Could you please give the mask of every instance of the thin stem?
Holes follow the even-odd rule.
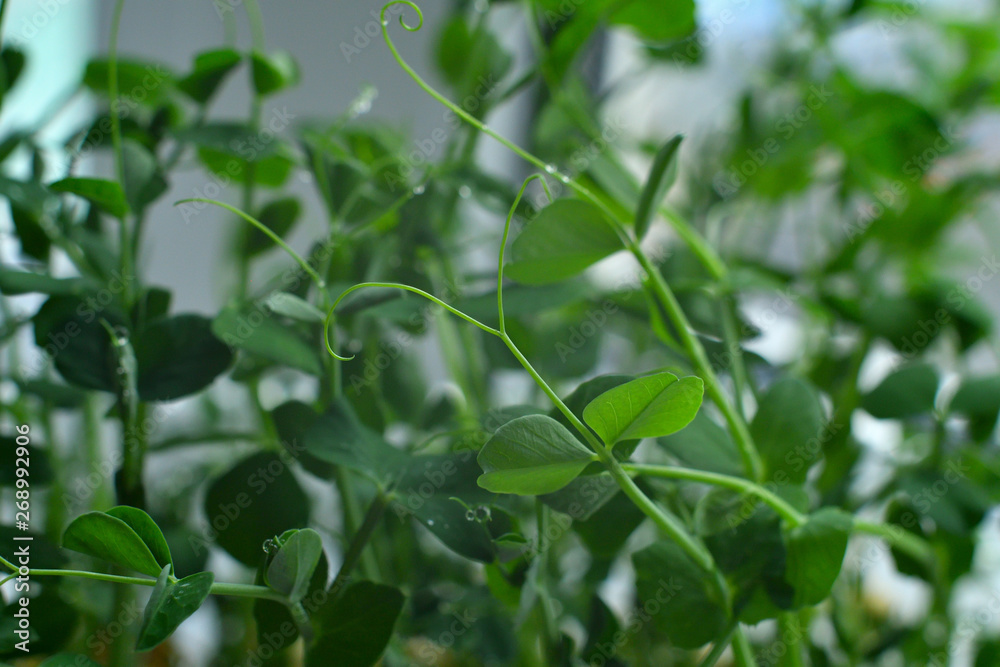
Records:
[[[645,464],[626,463],[621,466],[626,472],[648,476],[672,479],[680,479],[714,485],[754,495],[771,507],[793,527],[802,525],[806,520],[805,516],[780,497],[754,482],[741,478],[722,474],[680,467]]]
[[[793,612],[785,612],[780,615],[778,619],[779,625],[779,634],[780,640],[786,642],[786,652],[787,656],[786,664],[790,667],[805,667],[802,654],[802,630],[798,615]]]
[[[379,493],[370,505],[363,522],[353,538],[344,557],[343,561],[330,590],[335,596],[345,584],[348,576],[358,562],[386,509],[391,498],[383,493]]]
[[[246,9],[251,31],[251,40],[253,48],[262,52],[265,46],[264,21],[257,0],[246,0]]]
[[[698,667],[714,667],[725,650],[729,645],[732,640],[734,634],[738,627],[738,622],[734,622],[720,639],[715,642],[711,651],[698,663]]]
[[[119,91],[117,49],[118,37],[124,4],[124,0],[117,0],[112,15],[108,52],[108,77],[111,131],[116,173],[118,182],[124,186],[124,163],[122,143],[121,120],[118,113],[119,105]]]
[[[721,308],[725,342],[730,361],[730,371],[732,376],[734,388],[734,404],[737,412],[742,420],[747,421],[743,405],[743,399],[748,382],[748,375],[742,351],[741,342],[737,328],[735,299],[731,295],[727,295],[722,299]]]
[[[344,357],[337,354],[332,348],[329,341],[329,332],[335,311],[340,302],[351,293],[362,288],[375,287],[399,289],[417,294],[440,306],[449,312],[474,325],[486,332],[496,336],[501,336],[499,331],[477,320],[430,294],[418,288],[404,284],[387,282],[364,282],[352,286],[339,295],[330,308],[324,323],[324,339],[328,353],[340,361],[349,361],[354,357]]]
[[[389,35],[387,13],[390,8],[399,4],[407,5],[417,14],[418,20],[415,26],[408,24],[400,17],[400,25],[409,32],[419,31],[423,23],[423,13],[412,0],[393,0],[382,7],[381,16],[383,38],[399,66],[428,94],[465,121],[496,140],[523,159],[555,177],[601,210],[607,217],[607,221],[629,251],[633,254],[650,277],[647,283],[681,334],[686,350],[705,381],[707,392],[723,413],[732,432],[748,475],[755,480],[763,477],[763,467],[746,424],[734,407],[725,393],[708,360],[704,349],[664,279],[626,228],[628,221],[623,220],[589,189],[491,129],[479,120],[452,102],[429,84],[402,58]]]
[[[239,209],[221,201],[203,198],[189,198],[175,202],[175,206],[185,203],[198,202],[215,205],[225,209],[239,216],[254,226],[267,236],[286,252],[301,266],[303,270],[313,281],[320,290],[325,289],[325,282],[313,267],[268,227],[250,215]]]
[[[874,535],[883,538],[886,542],[922,562],[928,564],[934,562],[934,554],[930,545],[921,538],[900,527],[859,520],[855,520],[853,526],[855,532]]]
[[[752,645],[751,645],[742,628],[737,626],[732,643],[735,662],[738,667],[755,667],[757,663],[754,657]]]
[[[506,332],[503,305],[503,271],[506,246],[513,217],[527,187],[532,181],[538,179],[541,183],[550,202],[552,197],[543,174],[534,174],[525,179],[510,209],[506,219],[499,251],[497,287],[497,295],[499,322],[499,330],[502,335]]]

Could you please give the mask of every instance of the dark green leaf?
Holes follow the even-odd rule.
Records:
[[[675,173],[671,175],[670,166],[675,163],[675,156],[683,139],[682,135],[675,135],[662,146],[655,157],[640,198],[635,217],[635,231],[637,238],[641,239],[645,235],[654,216],[667,191],[674,181]]]
[[[651,615],[656,628],[667,636],[673,644],[681,648],[694,649],[720,636],[727,624],[727,614],[711,592],[709,576],[702,570],[673,542],[661,540],[633,555],[632,559],[636,571],[637,605],[641,610],[646,605],[656,604],[659,612]]]
[[[259,452],[241,461],[211,483],[205,497],[204,510],[212,529],[202,538],[207,543],[213,539],[230,554],[250,567],[256,567],[262,559],[264,542],[293,528],[304,528],[308,522],[310,511],[308,499],[290,469],[288,455],[280,456],[271,452]]]
[[[335,658],[338,667],[370,667],[376,663],[391,638],[394,626],[406,599],[397,588],[367,581],[358,581],[347,588],[340,595],[332,596],[320,609],[314,619],[316,639],[307,652],[307,664],[311,667],[331,664],[331,658]]]
[[[810,516],[805,524],[790,530],[786,535],[786,570],[785,579],[794,591],[794,604],[795,608],[817,604],[828,597],[840,571],[854,519],[845,512],[836,508],[823,508]]]
[[[208,596],[215,577],[212,572],[200,572],[171,583],[168,579],[170,568],[165,566],[159,577],[145,608],[136,646],[137,651],[147,651],[155,647],[167,639],[181,623],[197,611]]]
[[[122,219],[128,214],[129,209],[125,194],[120,184],[113,181],[91,178],[66,178],[48,185],[49,189],[55,192],[61,192],[73,194],[83,198],[115,217]]]
[[[284,238],[295,224],[300,216],[301,206],[298,200],[292,196],[273,200],[264,205],[257,214],[256,218],[279,237]],[[253,256],[277,247],[272,239],[255,227],[248,232],[247,249],[247,256]]]
[[[241,349],[279,364],[290,366],[314,375],[321,375],[322,369],[316,346],[306,342],[289,328],[272,319],[268,312],[258,309],[242,312],[228,307],[216,317],[211,326],[212,332],[229,347]]]
[[[139,369],[138,385],[139,393],[143,400],[150,401],[173,400],[199,391],[209,385],[230,366],[232,358],[231,350],[212,333],[213,325],[209,319],[196,315],[178,315],[157,319],[147,324],[137,337],[134,344]]]
[[[328,410],[316,419],[305,435],[304,450],[321,461],[343,466],[381,481],[395,473],[408,458],[406,454],[389,444],[379,435],[361,423],[348,402],[341,398],[332,402]]]
[[[657,443],[680,463],[685,466],[729,475],[740,476],[745,472],[738,450],[727,432],[703,412],[699,412],[687,426],[675,434],[657,439]]]
[[[86,280],[81,278],[57,278],[47,275],[22,271],[15,271],[0,267],[0,291],[9,296],[32,293],[41,293],[60,296],[79,295],[86,291],[93,284]]]
[[[478,481],[480,486],[496,493],[514,493],[520,495],[539,495],[559,490],[576,478],[596,456],[559,423],[544,415],[529,415],[512,420],[501,426],[481,450],[477,459],[484,472]]]
[[[167,190],[168,185],[155,157],[148,149],[136,141],[126,138],[123,145],[124,192],[128,205],[132,211],[139,215],[152,202],[161,196]]]
[[[240,53],[231,49],[219,49],[200,53],[195,58],[193,69],[186,77],[178,82],[178,88],[200,104],[206,103],[214,94],[227,75],[241,62],[242,58]]]
[[[875,417],[881,419],[898,419],[931,412],[933,408],[939,380],[936,370],[928,364],[915,364],[896,371],[889,375],[874,389],[862,398],[861,407]]]
[[[779,484],[803,482],[810,467],[820,459],[822,452],[821,445],[826,433],[822,408],[814,389],[803,381],[787,377],[774,383],[762,399],[751,425],[752,436],[764,462],[770,480]]]
[[[149,549],[158,563],[161,567],[173,565],[169,548],[160,528],[147,513],[137,508],[126,506],[117,506],[106,511],[107,514],[124,522],[135,532]]]
[[[153,577],[158,577],[162,567],[145,542],[126,522],[103,512],[88,512],[75,519],[66,529],[63,535],[63,547],[75,551],[89,555]]]

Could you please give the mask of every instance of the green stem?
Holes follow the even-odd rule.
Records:
[[[119,31],[124,4],[124,0],[117,0],[113,11],[108,50],[109,113],[111,124],[111,136],[114,158],[116,178],[121,187],[125,188],[125,179],[123,145],[120,112],[117,48]],[[131,304],[134,291],[130,277],[133,273],[134,260],[127,214],[119,222],[119,248],[121,273],[125,280],[124,299],[126,304]]]
[[[28,576],[57,576],[98,580],[108,582],[152,587],[156,585],[155,579],[101,573],[77,570],[47,569],[31,569]],[[230,596],[267,599],[287,604],[287,598],[282,594],[272,589],[263,586],[229,583],[214,583],[210,589],[210,594]],[[15,567],[4,559],[0,558],[7,567]],[[14,573],[0,583],[5,582],[11,578],[16,577],[18,573]]]
[[[686,350],[706,384],[706,391],[723,413],[732,432],[748,475],[753,479],[762,479],[763,467],[746,424],[725,393],[708,360],[704,349],[663,277],[626,228],[628,222],[621,219],[599,198],[587,188],[504,137],[452,102],[430,85],[402,58],[389,35],[387,12],[393,5],[404,4],[416,12],[419,21],[413,27],[400,18],[400,25],[409,32],[419,31],[423,23],[423,13],[412,0],[393,0],[382,7],[381,16],[383,38],[399,66],[428,94],[463,120],[494,139],[526,161],[558,179],[605,213],[609,224],[650,277],[646,284],[663,307],[680,333]]]
[[[930,545],[921,538],[900,527],[859,520],[855,520],[853,524],[853,530],[858,533],[869,534],[883,538],[886,542],[922,562],[928,564],[934,563],[934,553]]]
[[[679,467],[648,464],[639,464],[627,463],[620,466],[628,473],[671,479],[678,479],[714,485],[754,495],[770,506],[794,528],[806,522],[806,517],[785,501],[762,486],[742,478],[716,473]]]
[[[698,667],[713,667],[718,661],[721,656],[729,645],[733,638],[734,634],[738,628],[738,622],[734,622],[722,638],[716,641],[711,651],[698,663]]]
[[[343,561],[330,590],[335,595],[339,593],[341,588],[345,585],[348,576],[365,552],[365,547],[372,536],[390,501],[390,497],[383,493],[379,493],[375,498],[370,506],[360,527],[356,532],[344,556]]]
[[[780,615],[778,619],[779,623],[779,636],[778,640],[784,642],[786,646],[786,652],[787,658],[785,664],[789,667],[805,667],[802,654],[802,631],[798,615],[792,612],[785,612]]]
[[[734,634],[732,644],[735,662],[738,667],[756,667],[756,662],[753,652],[753,649],[742,628],[737,627]]]
[[[321,291],[325,288],[325,282],[311,265],[269,228],[258,220],[247,213],[226,203],[212,199],[200,198],[189,198],[175,202],[175,206],[185,203],[196,202],[211,204],[225,209],[237,215],[253,225],[272,240],[295,260]]]

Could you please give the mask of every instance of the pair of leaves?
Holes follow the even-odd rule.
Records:
[[[480,486],[494,492],[539,495],[558,491],[574,480],[597,456],[553,418],[541,415],[528,415],[510,421],[501,426],[481,450],[477,459],[484,472],[479,481]],[[583,410],[584,420],[610,448],[619,442],[667,435],[683,428],[693,419],[702,401],[703,382],[694,376],[681,379],[672,374],[664,372],[638,378],[615,387],[594,398]]]
[[[180,624],[199,609],[210,593],[215,578],[212,572],[200,572],[176,581],[170,581],[170,566],[161,571],[145,609],[137,640],[137,651],[149,651],[164,641],[175,631]]]
[[[52,296],[34,317],[36,343],[53,355],[56,368],[68,382],[82,387],[114,392],[119,390],[118,359],[102,320],[106,320],[114,328],[128,330],[127,318],[112,301],[114,292],[123,289],[123,279],[115,279],[108,287],[85,298]],[[128,336],[134,351],[138,370],[137,387],[140,398],[145,401],[171,400],[197,392],[211,384],[229,366],[232,356],[226,346],[211,333],[209,320],[197,315],[182,315],[156,317],[145,322]]]
[[[88,512],[76,518],[65,530],[63,536],[63,547],[91,556],[152,577],[159,577],[161,571],[172,566],[170,551],[162,532],[150,516],[141,510],[127,506],[118,506],[103,512]]]

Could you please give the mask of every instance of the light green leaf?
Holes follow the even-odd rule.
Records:
[[[66,178],[48,185],[50,191],[69,193],[82,197],[113,216],[122,219],[127,215],[129,210],[124,191],[117,182],[107,180],[91,178]]]
[[[553,419],[542,415],[527,415],[510,421],[500,427],[480,451],[477,460],[484,472],[478,479],[479,486],[496,493],[512,493],[520,495],[536,495],[554,492],[564,487],[579,475],[588,464],[597,459],[596,455],[584,446],[564,427]]]
[[[507,275],[523,283],[540,284],[555,282],[574,276],[598,261],[623,248],[622,243],[602,212],[594,204],[574,199],[560,199],[547,206],[528,224],[511,245],[511,263],[506,269]]]
[[[296,295],[284,292],[276,292],[268,297],[264,302],[272,312],[299,321],[316,323],[324,321],[325,317],[324,313],[314,306]]]
[[[63,547],[72,550],[89,555],[153,577],[158,576],[162,568],[148,546],[129,524],[118,518],[102,512],[88,512],[75,519],[66,529],[63,535]]]
[[[310,374],[319,375],[322,371],[322,366],[315,346],[308,343],[287,327],[267,317],[267,313],[256,310],[242,312],[233,308],[226,308],[212,321],[211,331],[228,346],[241,349],[277,363],[300,369]]]
[[[269,564],[266,575],[267,584],[273,589],[282,593],[293,602],[299,602],[309,590],[313,574],[323,554],[322,542],[318,533],[310,529],[303,529],[295,532],[284,542]]]
[[[665,436],[684,428],[694,418],[701,404],[704,388],[703,380],[693,376],[680,379],[667,371],[652,375],[641,377],[614,388],[595,398],[584,410],[583,416],[586,423],[594,429],[606,444],[611,445],[623,440]]]
[[[145,609],[136,647],[137,651],[147,651],[155,647],[167,639],[181,623],[198,610],[209,594],[215,576],[210,572],[200,572],[171,583],[168,578],[169,568],[165,567],[160,574]]]
[[[252,72],[252,80],[257,94],[263,96],[276,92],[293,85],[299,81],[299,69],[294,59],[288,52],[282,51],[266,54],[255,51],[251,54]]]

